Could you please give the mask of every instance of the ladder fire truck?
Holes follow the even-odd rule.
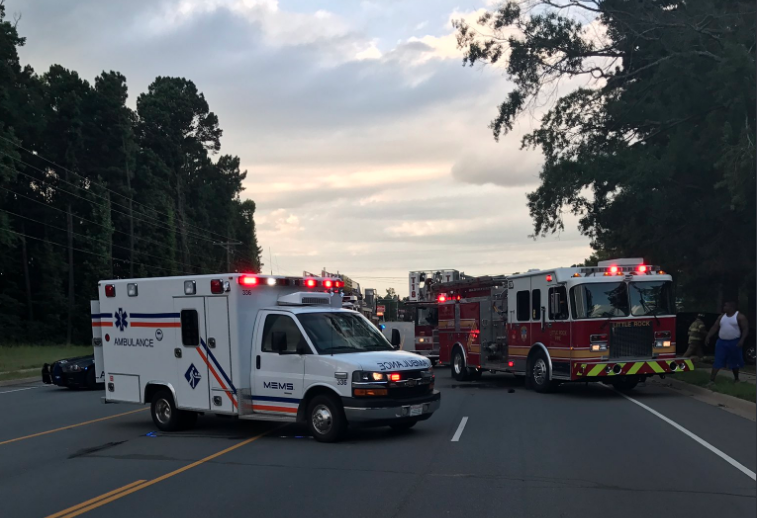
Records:
[[[629,390],[648,377],[694,369],[691,360],[676,357],[675,310],[671,277],[658,267],[644,264],[643,259],[617,259],[601,262],[595,267],[577,267],[537,270],[506,276],[469,277],[458,281],[435,285],[434,292],[438,305],[438,335],[440,362],[451,365],[452,375],[459,381],[478,379],[484,371],[503,371],[526,377],[528,386],[540,392],[546,392],[563,382],[578,381],[608,381],[618,389]]]

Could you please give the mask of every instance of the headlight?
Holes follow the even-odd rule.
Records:
[[[655,341],[655,347],[660,348],[666,348],[671,347],[671,341],[669,340],[665,340],[659,339]]]
[[[353,374],[353,382],[377,382],[386,381],[386,374],[379,372],[355,371]]]
[[[605,342],[600,342],[598,343],[592,343],[591,346],[591,351],[593,352],[606,351],[607,349],[607,343]]]
[[[82,368],[79,364],[66,364],[62,366],[62,368],[63,372],[72,373],[79,372],[83,369]]]

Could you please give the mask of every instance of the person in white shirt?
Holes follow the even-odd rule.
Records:
[[[712,327],[707,337],[707,342],[710,343],[715,334],[718,333],[718,339],[716,343],[715,358],[711,374],[711,383],[715,381],[717,373],[721,368],[730,368],[733,372],[735,381],[739,382],[739,369],[744,366],[743,347],[749,330],[748,319],[738,311],[737,303],[733,301],[724,302],[724,312]]]

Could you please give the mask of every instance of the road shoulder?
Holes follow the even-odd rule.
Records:
[[[701,387],[670,378],[663,379],[665,380],[651,379],[647,383],[658,385],[678,394],[689,397],[712,406],[719,407],[729,412],[754,422],[757,421],[757,405],[748,401],[724,394],[711,391]]]

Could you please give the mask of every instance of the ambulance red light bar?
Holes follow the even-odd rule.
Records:
[[[614,265],[610,267],[609,270],[610,273],[615,274],[618,272],[618,267]]]
[[[646,273],[647,271],[647,266],[645,265],[639,265],[637,269],[638,272],[641,273]]]
[[[241,275],[237,280],[240,285],[245,286],[256,286],[259,284],[259,280],[257,276],[249,275]]]

